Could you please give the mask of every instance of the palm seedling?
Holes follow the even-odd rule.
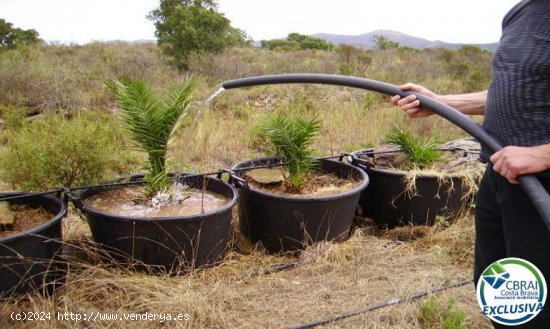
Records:
[[[266,122],[261,127],[261,132],[271,143],[274,147],[277,153],[282,157],[288,172],[285,178],[289,183],[292,191],[299,192],[303,190],[305,182],[310,175],[312,171],[316,166],[316,161],[312,158],[313,152],[312,146],[313,140],[320,130],[321,126],[321,122],[316,118],[309,120],[297,116],[291,117],[287,117],[280,114],[268,118]]]
[[[412,169],[414,168],[423,169],[435,162],[441,159],[440,153],[438,151],[435,143],[431,140],[422,140],[413,136],[411,133],[403,130],[398,126],[394,126],[394,128],[385,138],[387,142],[399,146],[406,156],[406,158],[403,164],[404,169]]]
[[[189,107],[192,98],[191,94],[197,84],[194,80],[190,79],[177,86],[163,99],[159,98],[143,80],[126,80],[122,81],[116,80],[106,82],[107,87],[114,93],[119,108],[121,112],[121,118],[127,132],[137,148],[147,154],[148,158],[147,173],[144,178],[146,185],[146,192],[150,197],[170,185],[170,179],[166,170],[167,150],[174,138],[175,133],[181,125],[183,120],[189,113]]]

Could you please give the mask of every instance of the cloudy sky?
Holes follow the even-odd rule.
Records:
[[[501,30],[501,22],[504,15],[519,0],[472,0],[450,1],[420,0],[411,1],[399,0],[344,0],[334,1],[312,0],[218,0],[219,11],[231,20],[233,26],[243,29],[255,40],[284,37],[293,31],[304,34],[325,33],[356,35],[382,29],[389,29],[432,40],[466,43],[485,43],[498,41]],[[49,42],[82,43],[93,41],[154,39],[154,25],[144,17],[159,4],[159,0],[0,0],[0,17],[24,29],[33,28],[37,30],[42,38]]]

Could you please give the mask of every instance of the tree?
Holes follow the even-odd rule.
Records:
[[[279,39],[273,39],[271,40],[263,40],[262,39],[261,44],[263,48],[267,48],[270,50],[274,50],[291,51],[298,50],[300,49],[300,45],[298,42],[289,40]]]
[[[187,69],[192,56],[207,53],[221,53],[230,46],[242,45],[246,43],[246,36],[244,32],[238,29],[231,27],[230,22],[225,16],[217,11],[217,5],[215,0],[160,0],[160,6],[149,14],[148,18],[155,22],[156,32],[158,43],[166,54],[171,57],[174,64],[183,71]]]
[[[4,19],[0,19],[0,48],[15,48],[20,45],[29,45],[34,44],[40,42],[39,35],[37,31],[33,29],[25,30],[18,28],[14,28],[12,23],[8,22]]]
[[[333,44],[322,39],[296,33],[290,33],[286,39],[287,40],[280,39],[266,40],[262,40],[261,43],[262,48],[268,48],[271,50],[297,50],[301,49],[320,50],[331,50],[334,46]]]
[[[381,35],[376,35],[378,36],[374,36],[377,46],[380,50],[385,50],[390,49],[399,48],[399,43],[397,42],[395,42]]]
[[[357,75],[364,74],[364,72],[372,62],[373,58],[368,52],[360,48],[347,44],[342,43],[335,49],[343,63],[339,65],[339,73],[346,75]]]

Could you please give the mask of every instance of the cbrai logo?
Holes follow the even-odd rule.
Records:
[[[546,300],[547,292],[546,282],[544,276],[536,266],[525,260],[517,258],[505,258],[490,265],[483,273],[477,284],[477,299],[484,315],[488,316],[492,320],[500,324],[513,326],[525,323],[534,318],[543,308]]]

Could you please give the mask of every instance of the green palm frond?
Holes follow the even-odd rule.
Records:
[[[172,90],[165,99],[159,99],[145,82],[141,80],[127,80],[123,81],[115,80],[106,82],[107,87],[114,93],[118,106],[121,111],[121,117],[125,128],[137,148],[147,153],[149,162],[147,180],[150,190],[152,194],[165,186],[169,182],[166,170],[166,161],[168,146],[172,141],[185,116],[189,113],[189,105],[192,99],[191,94],[196,86],[195,80],[190,79]]]
[[[431,140],[423,140],[415,137],[410,133],[395,125],[393,129],[385,138],[387,142],[401,147],[407,157],[404,165],[405,169],[417,168],[422,169],[441,159],[440,153],[438,151],[435,143]]]
[[[309,120],[304,119],[300,117],[286,117],[279,114],[269,118],[260,128],[262,134],[266,136],[275,148],[278,154],[282,156],[287,164],[288,173],[289,175],[288,180],[292,187],[297,191],[302,191],[304,183],[317,163],[311,158],[313,154],[312,144],[313,140],[320,130],[321,126],[321,121],[316,118]]]

